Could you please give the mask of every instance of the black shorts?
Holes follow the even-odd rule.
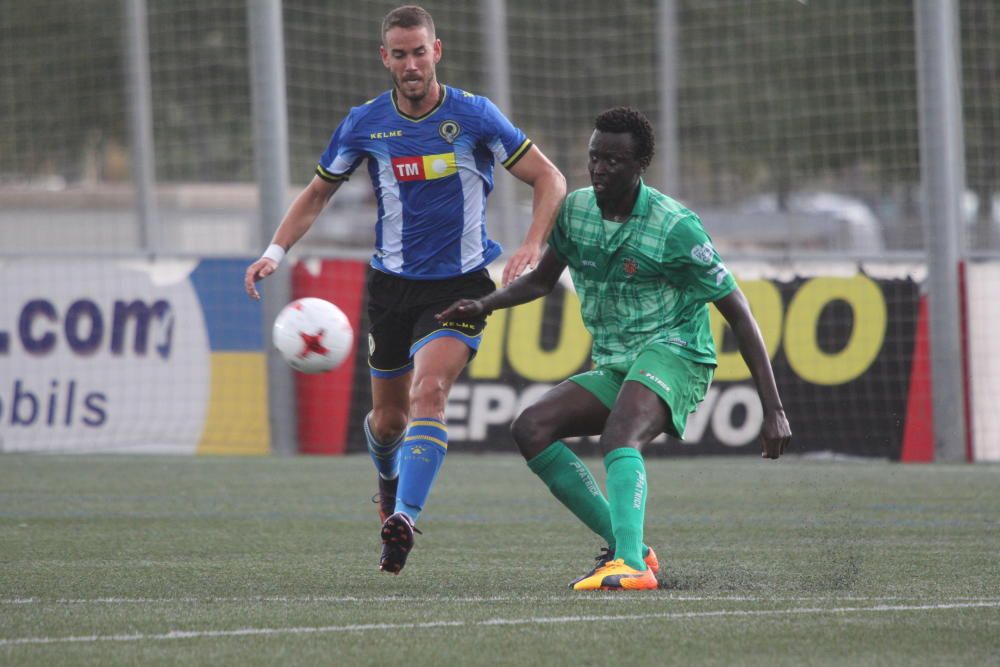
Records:
[[[373,376],[387,378],[398,376],[412,370],[414,353],[429,341],[442,336],[456,337],[467,344],[473,356],[479,346],[486,323],[485,316],[469,320],[438,322],[434,315],[460,298],[479,299],[494,291],[496,286],[486,269],[453,278],[438,280],[412,280],[371,269],[367,280],[369,331],[369,365]]]

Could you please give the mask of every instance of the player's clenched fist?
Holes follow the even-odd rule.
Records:
[[[761,456],[764,458],[777,459],[784,451],[791,438],[791,430],[783,409],[780,408],[767,413],[763,422],[760,435],[761,447]]]
[[[260,295],[256,288],[255,283],[273,273],[277,268],[278,264],[273,259],[262,257],[248,267],[246,271],[244,284],[245,290],[250,297],[256,300],[260,300]]]

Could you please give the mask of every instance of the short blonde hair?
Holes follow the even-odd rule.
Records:
[[[397,8],[389,12],[383,19],[381,30],[381,36],[383,43],[386,33],[393,28],[399,27],[406,28],[426,27],[430,38],[435,40],[435,28],[433,19],[429,12],[419,6],[413,5],[405,5]]]

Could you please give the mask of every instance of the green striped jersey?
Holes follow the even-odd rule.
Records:
[[[581,304],[583,322],[593,338],[592,358],[595,364],[631,363],[648,343],[662,342],[679,355],[695,362],[716,365],[716,355],[709,324],[708,303],[725,297],[737,287],[697,216],[678,202],[643,183],[629,220],[610,228],[602,218],[592,187],[571,192],[564,201],[549,241],[550,247],[568,267]]]

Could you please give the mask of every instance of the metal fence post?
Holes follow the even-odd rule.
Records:
[[[153,131],[146,0],[125,0],[126,33],[126,65],[127,95],[129,110],[129,130],[131,147],[132,177],[135,190],[136,210],[140,231],[140,246],[143,251],[154,257],[161,249],[161,236],[155,190],[155,171]]]
[[[482,34],[487,81],[486,88],[488,97],[517,125],[513,115],[510,79],[510,59],[507,32],[507,13],[505,0],[482,0],[480,29]],[[516,202],[515,191],[518,181],[498,166],[494,173],[495,189],[491,196],[494,203],[499,225],[490,225],[492,233],[509,252],[519,246],[530,220],[520,220],[516,214]]]
[[[959,54],[958,7],[956,0],[915,0],[920,111],[920,155],[924,219],[927,247],[934,437],[936,461],[953,462],[966,460],[965,392],[961,324],[959,275],[964,223],[961,206],[965,183],[964,147]]]
[[[678,83],[677,60],[678,47],[677,14],[676,0],[659,0],[657,18],[659,39],[657,44],[658,64],[658,82],[659,110],[658,125],[656,129],[657,143],[656,151],[659,156],[660,182],[659,187],[665,192],[681,197],[683,185],[680,181],[678,119]]]
[[[288,137],[282,7],[282,0],[248,0],[248,20],[250,43],[252,100],[256,173],[260,197],[259,220],[259,246],[262,252],[285,211],[289,176]],[[268,363],[269,397],[272,448],[275,453],[292,454],[297,453],[296,402],[293,372],[283,361],[271,344],[271,324],[280,309],[291,299],[290,275],[286,264],[262,285],[264,322],[264,337]]]

